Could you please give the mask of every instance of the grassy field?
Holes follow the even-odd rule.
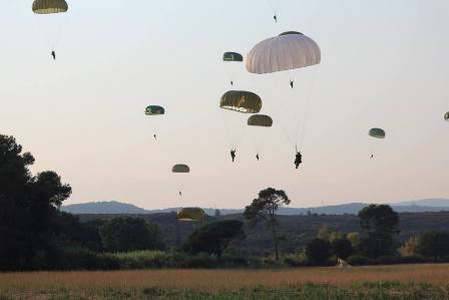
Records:
[[[410,265],[375,267],[365,267],[345,269],[331,268],[310,268],[275,270],[167,270],[100,272],[63,272],[6,273],[0,274],[0,299],[126,299],[256,299],[426,299],[449,299],[449,264],[439,265]]]

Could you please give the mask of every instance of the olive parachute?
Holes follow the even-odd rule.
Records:
[[[195,207],[191,207],[189,208],[182,208],[177,214],[177,220],[182,221],[188,221],[192,222],[199,221],[205,220],[204,219],[206,215],[203,209]]]
[[[190,173],[190,167],[188,165],[184,164],[177,164],[172,167],[172,172],[175,173]]]
[[[449,112],[447,112],[444,116],[444,120],[449,121]]]
[[[262,101],[260,97],[254,93],[246,91],[240,91],[232,90],[225,93],[222,97],[220,103],[220,108],[235,111],[243,113],[258,113],[262,108]]]
[[[369,136],[374,137],[372,138],[384,139],[386,136],[386,134],[384,130],[380,128],[371,128],[369,132]]]
[[[321,60],[321,52],[317,43],[312,39],[301,33],[292,31],[282,33],[278,36],[266,39],[254,46],[247,56],[246,61],[246,68],[248,72],[259,74],[270,73],[301,68],[319,64]]]
[[[145,111],[145,115],[149,115],[147,116],[154,115],[163,115],[165,114],[165,110],[162,106],[156,105],[150,105],[146,107]]]
[[[248,118],[247,125],[250,126],[268,127],[272,127],[273,123],[273,121],[271,117],[267,115],[257,114],[259,115],[253,115]]]
[[[223,55],[223,61],[228,62],[243,62],[243,56],[241,54],[234,52],[225,52]]]
[[[32,9],[34,13],[39,14],[50,14],[67,12],[68,8],[68,5],[65,0],[35,0],[32,5]]]

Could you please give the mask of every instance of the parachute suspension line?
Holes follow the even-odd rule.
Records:
[[[233,112],[224,111],[220,110],[220,115],[222,119],[223,127],[223,128],[225,131],[226,138],[229,149],[235,149],[236,147],[236,142],[234,136],[233,138],[231,122],[232,121],[225,119],[229,116],[224,115],[227,114],[232,114]]]
[[[278,123],[281,130],[282,135],[286,143],[290,144],[295,144],[292,137],[289,134],[288,130],[288,126],[285,125],[283,121],[284,119],[288,120],[290,118],[283,118],[279,117],[282,116],[283,112],[288,111],[287,103],[286,102],[288,101],[279,101],[279,105],[274,107],[278,107],[278,111],[276,111],[277,118],[278,120],[277,125]],[[277,94],[275,98],[280,98],[280,94],[279,91],[281,90],[281,86],[283,86],[283,82],[282,78],[276,78],[275,81],[276,88]]]
[[[308,90],[307,94],[305,98],[305,102],[304,106],[303,117],[302,126],[299,125],[301,124],[297,124],[298,127],[296,132],[298,133],[298,142],[300,147],[303,147],[304,142],[307,130],[307,127],[311,112],[310,112],[312,104],[312,98],[314,97],[315,91],[315,87],[317,82],[318,74],[319,70],[317,70],[310,75],[314,77],[311,80],[310,86]]]
[[[53,51],[56,51],[56,56],[59,56],[58,55],[57,47],[59,46],[62,39],[63,34],[63,30],[67,25],[69,21],[70,13],[67,12],[63,14],[58,14],[50,17],[54,17],[56,19],[54,23],[55,29],[53,32],[53,35],[48,36],[47,40],[47,44],[51,49],[49,50]]]

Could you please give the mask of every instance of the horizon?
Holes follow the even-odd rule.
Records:
[[[217,2],[201,1],[193,4],[178,0],[158,3],[139,1],[139,9],[130,10],[122,0],[70,1],[70,11],[54,18],[33,15],[30,3],[23,1],[9,1],[0,13],[0,24],[5,29],[0,58],[2,79],[0,122],[1,133],[14,136],[19,144],[37,158],[31,171],[55,170],[73,189],[73,196],[63,204],[87,203],[91,199],[116,199],[142,207],[173,207],[192,206],[229,208],[248,205],[260,190],[269,186],[285,190],[295,207],[329,206],[345,202],[392,203],[393,199],[449,198],[448,172],[449,124],[442,117],[449,109],[447,87],[449,42],[443,29],[449,27],[449,2],[442,0],[424,2],[419,0],[377,1],[372,3],[348,0],[337,3],[321,0],[311,2],[284,0],[279,2],[279,23],[274,25],[270,6],[257,0]],[[246,55],[257,42],[288,30],[297,30],[314,39],[321,46],[322,64],[296,72],[262,76],[249,74],[242,64],[235,74],[236,85],[230,88],[227,66],[220,61],[224,51],[236,51]],[[274,126],[260,135],[243,126],[246,117],[227,120],[229,113],[217,108],[220,98],[228,89],[242,89],[256,92],[263,99],[263,111],[273,116]],[[160,104],[167,108],[167,115],[156,123],[143,114],[148,104]],[[298,171],[293,167],[294,139],[304,153],[304,163]],[[368,130],[373,127],[381,127],[387,130],[387,138],[381,142],[370,140]],[[192,173],[181,178],[170,173],[176,163],[189,163]],[[233,143],[238,143],[237,164],[230,163],[229,151]],[[54,63],[50,57],[51,48],[56,47],[57,59]],[[295,77],[295,89],[288,88],[287,79]],[[155,131],[159,135],[156,143],[151,136]],[[261,154],[261,162],[255,160],[256,152]],[[177,197],[182,188],[183,198]]]
[[[137,208],[142,209],[148,211],[155,211],[162,210],[177,209],[183,206],[175,207],[151,208],[141,207],[131,203],[114,200],[110,200],[108,201],[94,201],[79,203],[73,203],[65,205],[62,205],[62,207],[66,207],[74,205],[97,204],[102,204],[115,203],[135,206]],[[395,206],[411,206],[430,207],[441,208],[436,205],[414,204],[414,202],[437,201],[449,201],[449,199],[445,198],[427,198],[425,199],[420,199],[404,201],[398,201],[387,203],[376,203],[379,204],[383,204]],[[360,201],[358,202],[344,202],[336,204],[320,206],[296,207],[287,206],[283,206],[282,208],[291,209],[308,209],[329,207],[338,206],[350,205],[357,204],[363,204],[368,205],[372,203]],[[244,207],[239,208],[233,207],[229,208],[223,207],[201,207],[201,208],[209,210],[217,209],[222,210],[243,210]],[[442,208],[447,206],[441,206]]]

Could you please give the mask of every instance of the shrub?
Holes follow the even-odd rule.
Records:
[[[329,242],[321,239],[314,239],[307,244],[306,249],[306,256],[310,263],[321,265],[326,264],[331,255],[331,246]]]
[[[418,254],[428,257],[432,257],[436,261],[441,258],[445,256],[449,255],[449,232],[444,232],[430,231],[432,232],[427,232],[421,235],[418,240],[417,251]]]
[[[351,265],[357,266],[362,265],[368,265],[371,261],[368,257],[360,255],[352,255],[347,258],[347,262]]]
[[[342,238],[338,239],[333,240],[331,244],[333,253],[339,258],[346,259],[353,253],[353,248],[351,243],[348,239]]]
[[[162,240],[162,236],[159,229],[159,226],[155,224],[151,224],[140,218],[124,217],[120,217],[109,220],[101,226],[99,231],[104,249],[111,252],[122,252],[138,250],[160,250],[164,248]]]
[[[120,253],[110,254],[113,256],[119,261],[120,267],[122,269],[136,269],[155,268],[170,267],[170,256],[164,252],[160,251],[135,251],[133,252]]]

